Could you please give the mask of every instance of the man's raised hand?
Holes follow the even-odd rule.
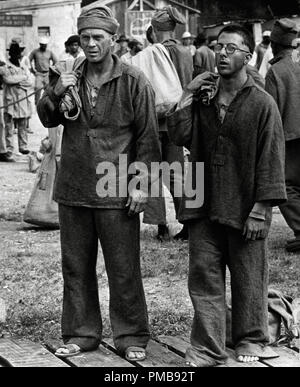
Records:
[[[65,92],[69,87],[73,87],[76,85],[77,81],[77,77],[75,73],[73,72],[71,73],[62,73],[55,87],[54,92],[58,97],[63,95]]]

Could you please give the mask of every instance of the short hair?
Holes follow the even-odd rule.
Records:
[[[218,35],[218,40],[220,36],[220,35],[224,33],[234,34],[235,33],[239,35],[243,38],[244,43],[249,49],[251,53],[253,53],[255,48],[255,44],[253,36],[248,30],[248,29],[238,24],[231,24],[227,26],[226,26],[220,31]]]

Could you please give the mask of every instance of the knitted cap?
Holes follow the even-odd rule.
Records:
[[[119,23],[118,22],[113,15],[111,9],[105,6],[99,6],[89,7],[85,10],[84,9],[78,19],[78,33],[85,29],[102,29],[107,32],[113,35],[116,34],[119,27]]]

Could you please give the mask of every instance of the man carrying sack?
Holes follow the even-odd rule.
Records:
[[[185,24],[185,19],[181,13],[175,8],[171,6],[168,6],[163,9],[156,12],[153,17],[151,23],[151,33],[149,33],[151,41],[155,44],[159,43],[163,45],[169,54],[177,72],[183,90],[189,84],[192,79],[193,71],[193,60],[192,56],[181,43],[174,38],[174,32],[178,24]],[[182,172],[175,171],[170,174],[170,180],[168,188],[173,198],[176,215],[177,218],[178,216],[181,201],[181,197],[176,196],[176,191],[183,185],[184,177],[184,149],[173,144],[169,137],[166,122],[166,117],[159,119],[159,137],[163,160],[170,165],[174,163],[180,163]],[[151,198],[147,205],[144,218],[144,223],[158,225],[158,232],[157,239],[163,241],[169,237],[169,233],[166,221],[166,214],[165,201],[163,197]],[[187,227],[185,227],[173,238],[176,240],[188,240],[188,234]],[[160,69],[163,74],[165,69]],[[157,76],[159,79],[159,74],[157,71]]]
[[[140,361],[146,358],[146,349],[149,339],[148,317],[140,269],[140,228],[139,213],[143,211],[148,194],[136,188],[127,189],[130,178],[126,168],[124,175],[126,181],[125,194],[121,196],[121,179],[116,179],[115,197],[99,195],[98,183],[106,174],[98,171],[103,165],[112,164],[120,174],[123,166],[119,164],[119,156],[126,157],[129,163],[140,162],[149,167],[151,162],[160,162],[154,94],[151,86],[141,71],[121,62],[112,52],[119,24],[108,7],[91,6],[83,10],[78,20],[78,30],[86,59],[75,61],[73,72],[57,74],[52,78],[48,87],[38,106],[39,117],[45,126],[52,127],[62,123],[64,130],[60,167],[57,179],[55,199],[59,204],[63,272],[64,280],[64,301],[62,327],[64,346],[58,349],[56,354],[61,357],[73,356],[81,352],[97,349],[102,339],[102,325],[98,294],[96,267],[99,238],[102,248],[110,286],[110,314],[115,348],[130,361]],[[73,95],[76,88],[81,101],[75,100],[77,111],[75,118],[72,111],[63,115],[60,106],[67,90]],[[148,182],[148,174],[139,179],[144,179]]]

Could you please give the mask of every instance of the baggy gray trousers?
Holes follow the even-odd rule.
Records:
[[[241,232],[230,227],[211,222],[207,219],[189,222],[190,252],[189,290],[195,311],[195,315],[191,335],[192,348],[201,359],[212,359],[222,362],[228,357],[225,351],[226,335],[226,300],[225,283],[226,265],[229,269],[231,274],[232,308],[232,328],[233,342],[236,347],[250,343],[266,345],[269,341],[268,332],[268,264],[266,256],[266,240],[245,242]]]
[[[64,281],[64,293],[62,327],[63,338],[65,343],[77,344],[84,351],[92,350],[98,347],[102,339],[102,322],[99,302],[96,269],[98,250],[98,238],[101,243],[108,277],[110,294],[110,316],[114,342],[118,351],[123,354],[130,345],[146,348],[149,338],[148,316],[140,269],[140,225],[139,216],[129,218],[126,210],[97,209],[81,207],[70,207],[59,204],[59,212],[61,233],[62,265]]]

